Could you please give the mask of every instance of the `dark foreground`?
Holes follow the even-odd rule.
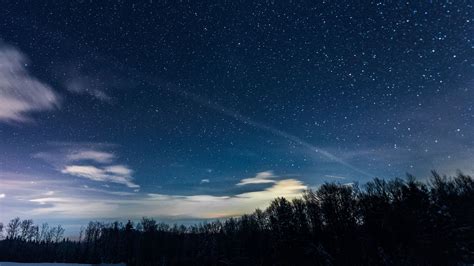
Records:
[[[357,187],[337,184],[325,184],[315,191],[308,191],[303,198],[290,201],[282,198],[275,199],[265,211],[257,210],[251,215],[187,227],[162,224],[144,217],[139,224],[128,223],[124,225],[118,222],[109,224],[90,222],[81,235],[81,240],[76,242],[62,239],[56,230],[42,232],[30,222],[19,221],[16,229],[12,223],[5,227],[6,239],[0,242],[0,261],[36,262],[111,263],[125,262],[129,265],[454,265],[474,263],[474,180],[469,176],[460,174],[452,178],[445,178],[434,173],[428,183],[422,183],[409,176],[406,180],[397,179],[387,182],[376,178],[361,189]]]
[[[79,264],[59,263],[25,263],[7,262],[0,262],[0,266],[125,266],[125,264],[93,264],[95,265],[89,264]]]

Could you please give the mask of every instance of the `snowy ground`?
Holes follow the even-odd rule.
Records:
[[[0,262],[0,266],[127,266],[124,264],[93,264],[95,265],[87,264],[82,264],[62,263],[23,263],[5,262]]]

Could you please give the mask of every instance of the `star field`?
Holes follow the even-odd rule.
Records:
[[[474,112],[474,71],[473,10],[470,1],[400,2],[379,2],[355,3],[343,1],[313,2],[243,2],[195,3],[104,1],[37,2],[5,1],[0,12],[0,178],[0,221],[28,211],[42,219],[52,218],[66,219],[80,202],[84,211],[79,218],[138,217],[142,215],[188,218],[211,218],[242,213],[266,204],[266,200],[278,195],[297,196],[303,189],[315,187],[325,182],[362,183],[374,177],[391,178],[411,173],[423,178],[433,169],[450,175],[459,169],[469,174],[474,173]]]

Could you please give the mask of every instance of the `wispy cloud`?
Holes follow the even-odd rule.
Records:
[[[42,82],[28,73],[26,67],[28,64],[28,58],[16,48],[0,43],[0,122],[23,122],[31,120],[30,113],[42,111],[51,110],[59,106],[59,97],[50,86]]]
[[[62,81],[63,86],[71,93],[79,95],[88,96],[100,101],[112,103],[114,100],[114,93],[118,90],[136,87],[140,82],[136,81],[132,76],[137,75],[134,71],[114,58],[100,56],[102,55],[92,54],[83,57],[79,60],[64,65],[56,70],[60,73],[64,73],[64,78]],[[98,69],[97,65],[107,66]]]
[[[265,171],[263,172],[259,172],[255,177],[247,178],[242,179],[238,184],[235,185],[240,186],[252,184],[261,184],[276,183],[276,181],[270,178],[274,177],[273,172],[269,171]]]
[[[103,88],[104,84],[100,81],[86,76],[81,76],[79,77],[75,77],[67,81],[65,84],[66,87],[70,92],[78,94],[86,94],[103,101],[110,101],[112,98],[107,94]]]
[[[140,186],[135,183],[132,176],[134,171],[126,165],[117,163],[117,155],[110,151],[104,149],[114,146],[97,143],[61,143],[54,146],[52,151],[36,153],[34,157],[43,159],[53,165],[61,173],[73,176],[80,177],[99,182],[110,182],[125,185],[130,188],[139,188]]]
[[[113,153],[101,151],[94,150],[90,149],[85,149],[87,150],[81,150],[73,152],[67,155],[69,160],[74,161],[78,161],[87,160],[94,161],[100,163],[108,163],[112,162],[113,159],[115,159],[115,155]]]
[[[97,201],[92,201],[87,199],[76,197],[69,197],[65,196],[63,197],[48,197],[31,199],[30,202],[35,203],[46,206],[48,207],[43,208],[37,208],[33,209],[31,213],[34,215],[39,215],[43,214],[56,215],[60,216],[66,214],[70,215],[77,218],[82,217],[86,218],[93,217],[97,218],[101,216],[100,213],[109,214],[114,213],[118,209],[119,205],[110,201],[99,200]]]
[[[139,188],[140,186],[134,183],[131,175],[133,171],[126,166],[122,165],[115,165],[104,167],[98,167],[90,165],[66,165],[61,171],[62,173],[80,177],[87,178],[91,180],[105,182],[111,182],[125,185],[131,188]]]
[[[0,199],[2,199],[6,197],[6,194],[5,193],[1,193],[0,195]]]

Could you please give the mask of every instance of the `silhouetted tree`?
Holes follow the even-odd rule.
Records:
[[[3,230],[4,226],[3,223],[0,222],[0,239],[4,238],[3,237]]]
[[[405,179],[382,180],[377,178],[369,182],[360,190],[357,185],[329,183],[321,185],[318,189],[305,191],[302,198],[290,200],[281,197],[273,200],[267,209],[238,217],[186,226],[173,226],[145,217],[135,224],[129,220],[126,224],[116,223],[91,222],[81,230],[78,241],[64,240],[64,230],[61,225],[51,227],[46,223],[38,226],[31,220],[12,219],[6,226],[6,238],[0,242],[0,261],[58,262],[111,263],[125,262],[129,265],[273,265],[457,265],[474,263],[474,179],[461,173],[453,177],[441,176],[434,171],[428,182],[420,182],[410,175]]]
[[[7,238],[12,239],[16,239],[20,234],[20,228],[21,222],[19,217],[16,217],[9,222],[7,226]]]

